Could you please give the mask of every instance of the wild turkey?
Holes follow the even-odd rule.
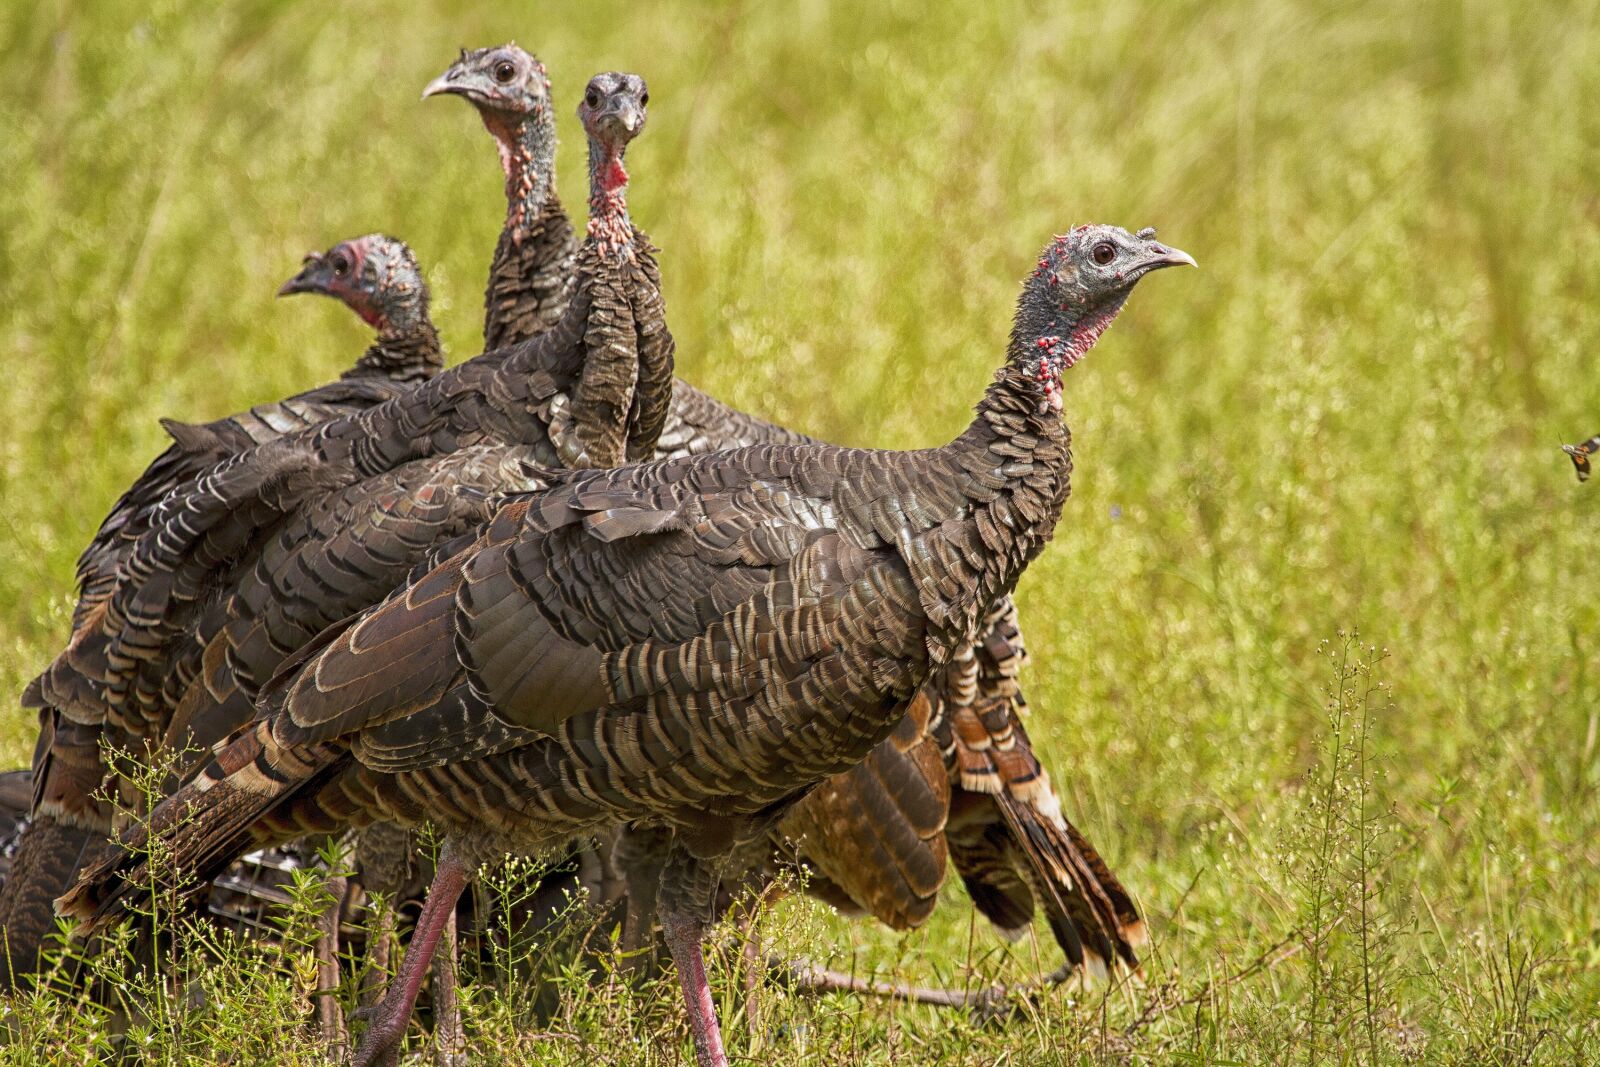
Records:
[[[1071,964],[1086,964],[1091,970],[1112,957],[1098,953],[1095,946],[1114,942],[1118,956],[1128,961],[1142,933],[1135,919],[1079,932],[1064,920],[1061,901],[1128,897],[1107,870],[1104,891],[1062,879],[1063,857],[1030,849],[1022,838],[1039,839],[1033,820],[1070,829],[1024,734],[1002,729],[995,740],[953,733],[949,714],[927,723],[941,732],[898,736],[877,755],[806,797],[785,822],[784,834],[805,836],[811,892],[848,912],[869,912],[896,930],[918,925],[931,914],[946,867],[945,823],[953,802],[962,815],[965,834],[979,814],[999,823],[1001,803],[1014,804],[1018,839],[1002,851],[1002,859],[970,846],[956,850],[957,869],[981,900],[1009,901],[1018,908],[1021,890],[985,893],[971,857],[982,857],[991,878],[1005,868],[1007,885],[1033,887]],[[567,233],[552,183],[555,143],[548,107],[548,82],[539,61],[513,44],[467,52],[423,93],[456,93],[473,103],[498,146],[506,176],[506,223],[495,252],[486,301],[486,341],[520,336],[514,324],[542,324],[552,317],[546,294],[559,289],[552,281],[530,286],[523,279],[559,277],[559,241],[523,239],[524,219],[557,217],[556,232]],[[663,458],[762,443],[822,443],[735,410],[679,380],[655,456]],[[1005,692],[987,694],[988,718],[1022,699],[1013,674],[994,680]],[[1013,624],[1006,636],[995,630],[985,637],[985,646],[1009,647],[1008,662],[1018,665],[1023,657],[1020,635]],[[1010,782],[998,770],[978,784],[970,767],[1000,759],[1028,777]],[[936,679],[928,695],[937,707],[958,708],[974,696],[947,691]],[[618,884],[593,875],[577,883],[601,896]],[[932,754],[942,749],[955,784],[947,788]],[[631,908],[632,924],[654,921],[649,906]],[[1016,907],[999,917],[1002,930],[1015,932]],[[558,898],[572,881],[557,877],[546,895]],[[564,867],[608,868],[576,855]],[[985,798],[1027,793],[1008,801],[968,798],[975,787]],[[644,934],[632,928],[625,942],[636,949]],[[839,872],[836,880],[820,876],[823,868]],[[1087,940],[1088,959],[1076,954]],[[891,776],[899,786],[884,788]]]
[[[505,180],[506,213],[485,292],[484,350],[488,351],[528,340],[557,323],[571,300],[578,241],[555,189],[554,159],[557,139],[549,79],[544,64],[512,42],[501,47],[462,51],[459,60],[424,89],[422,97],[457,94],[472,103],[498,146]],[[208,746],[246,717],[258,685],[305,636],[307,587],[296,583],[296,577],[312,577],[312,561],[328,562],[302,550],[299,563],[257,561],[257,586],[213,607],[201,629],[201,645],[209,649],[207,677],[174,697],[178,709],[165,741],[169,750]],[[381,982],[370,978],[387,973],[394,903],[413,882],[396,874],[413,864],[416,840],[400,828],[379,825],[362,832],[355,848],[356,868],[363,886],[377,904],[364,1001],[382,992]],[[394,559],[410,559],[433,537],[448,535],[471,511],[460,507],[450,521],[411,523],[411,540]],[[423,481],[394,497],[418,505],[414,493],[422,489],[461,504],[448,468],[409,472]],[[338,515],[324,506],[308,528],[286,532],[276,540],[282,545],[313,543],[318,534],[331,535]],[[343,597],[316,617],[330,622],[361,606],[346,584]],[[262,595],[287,582],[292,593],[273,605]],[[357,587],[385,592],[397,579],[379,579]],[[248,639],[269,641],[273,647],[250,651],[239,646]],[[348,548],[363,548],[358,529],[346,532]],[[257,603],[247,606],[237,601],[253,592]],[[235,671],[247,674],[243,687],[234,680]],[[226,625],[230,633],[217,635],[218,625]]]
[[[341,300],[375,330],[375,341],[336,382],[202,425],[162,419],[162,424],[174,441],[117,501],[78,561],[79,598],[72,627],[77,633],[88,615],[100,608],[134,542],[147,528],[152,510],[169,492],[220,460],[277,437],[338,416],[377,405],[436,375],[444,367],[440,342],[429,316],[427,287],[412,251],[404,242],[380,233],[343,241],[323,253],[308,253],[299,272],[279,288],[279,297],[310,292]]]
[[[379,601],[437,545],[463,533],[490,516],[492,494],[525,487],[524,465],[551,458],[548,449],[485,442],[405,463],[321,496],[310,496],[249,553],[226,587],[230,590],[207,607],[168,665],[170,683],[163,702],[176,709],[164,737],[168,749],[207,748],[250,717],[258,690],[286,658],[325,627]],[[609,276],[628,301],[659,316],[650,324],[619,322],[620,331],[593,313],[584,344],[598,349],[597,337],[605,337],[608,360],[619,350],[667,350],[663,379],[671,382],[670,342],[657,296],[637,292],[644,280],[620,263],[635,252],[648,260],[651,250],[641,235],[610,247],[607,227],[626,222],[626,202],[620,190],[591,220],[590,268],[582,289],[592,299],[606,288],[598,279]],[[614,139],[618,155],[643,125],[642,82],[601,74],[594,81],[581,113],[596,145]],[[624,443],[620,434],[595,450],[619,459]]]
[[[485,298],[484,350],[500,349],[538,335],[559,321],[571,298],[578,240],[555,192],[556,130],[548,76],[542,62],[513,43],[496,47],[461,52],[459,60],[424,89],[423,98],[441,94],[460,95],[473,104],[498,147],[505,178],[507,216],[493,258]]]
[[[69,885],[83,851],[111,831],[111,812],[95,796],[111,774],[102,757],[101,736],[122,748],[138,748],[150,735],[131,732],[108,720],[96,691],[65,666],[100,625],[119,570],[149,526],[157,505],[166,495],[217,462],[279,436],[383,403],[442,370],[440,342],[429,318],[427,288],[410,248],[395,238],[373,233],[307,256],[300,272],[280,289],[278,294],[319,293],[339,299],[376,329],[375,341],[337,382],[206,424],[162,422],[174,441],[121,496],[78,561],[79,596],[68,647],[58,664],[27,687],[22,704],[39,709],[41,729],[35,757],[33,821],[18,842],[14,874],[0,893],[0,927],[8,941],[13,974],[29,972],[45,935],[55,928],[49,902]]]
[[[222,460],[280,436],[385,402],[438,373],[444,367],[438,336],[428,315],[428,293],[414,256],[405,243],[379,233],[336,244],[329,252],[308,254],[300,272],[280,288],[279,296],[312,292],[339,298],[377,331],[375,341],[338,381],[284,400],[200,425],[164,419],[162,424],[174,441],[121,496],[78,562],[79,600],[72,620],[74,641],[100,621],[122,565],[147,531],[157,507],[173,490]],[[41,674],[26,691],[24,707],[48,707],[67,701],[80,676],[70,672]]]
[[[600,471],[542,472],[549,488],[509,499],[473,544],[302,651],[261,696],[258,721],[233,734],[189,784],[157,808],[149,824],[182,869],[207,877],[254,843],[384,819],[442,825],[448,840],[403,969],[363,1040],[356,1062],[371,1063],[400,1039],[442,923],[480,862],[509,849],[541,853],[603,826],[639,820],[674,832],[661,883],[662,915],[702,1065],[726,1065],[699,947],[720,876],[763,859],[770,827],[811,785],[860,761],[896,726],[927,676],[978,637],[989,613],[1051,536],[1069,490],[1069,436],[1061,417],[1061,375],[1092,347],[1145,273],[1193,260],[1142,232],[1082,226],[1048,246],[1022,291],[1006,359],[967,430],[946,447],[903,453],[810,446],[765,446]],[[151,876],[133,851],[97,864],[59,904],[67,914],[106,918]]]
[[[1591,462],[1589,457],[1600,452],[1600,435],[1596,435],[1577,445],[1562,445],[1562,449],[1571,459],[1575,467],[1577,477],[1580,483],[1588,480],[1591,472]]]

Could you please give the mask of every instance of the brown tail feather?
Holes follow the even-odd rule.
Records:
[[[33,762],[31,812],[36,816],[46,816],[60,822],[107,835],[111,830],[113,817],[110,805],[103,798],[109,770],[101,744],[102,728],[98,725],[84,725],[67,720],[52,708],[40,712],[40,731]]]
[[[1019,937],[1033,921],[1036,906],[1034,895],[1028,882],[1016,868],[1014,852],[1000,834],[984,833],[975,840],[970,833],[952,835],[949,844],[952,861],[974,906],[1008,941]]]
[[[949,757],[958,784],[957,806],[965,811],[957,866],[977,906],[1004,932],[1016,931],[1030,919],[1035,901],[1044,906],[1051,929],[1073,968],[1085,974],[1098,974],[1117,964],[1137,973],[1140,964],[1135,949],[1144,942],[1144,928],[1131,898],[1085,838],[1064,818],[1058,797],[1016,713],[1023,701],[1019,689],[1006,696],[996,696],[966,704],[953,701],[946,706],[949,729]]]
[[[1117,961],[1136,974],[1140,966],[1136,950],[1146,940],[1143,925],[1127,893],[1084,837],[1064,819],[1060,825],[1040,816],[1034,808],[1004,793],[996,800],[1026,860],[1055,936],[1072,964],[1096,972]]]

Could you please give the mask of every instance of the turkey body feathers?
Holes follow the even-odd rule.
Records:
[[[806,890],[849,914],[870,914],[897,931],[917,927],[933,913],[944,878],[948,854],[945,832],[951,801],[950,781],[934,737],[927,731],[928,701],[919,695],[888,739],[876,746],[862,763],[823,782],[793,806],[778,825],[774,853],[782,869],[793,849],[799,849],[799,865],[807,870]]]
[[[559,322],[571,299],[576,276],[575,263],[578,247],[574,230],[553,191],[526,228],[508,222],[496,244],[485,294],[484,350],[496,350],[536,337]]]
[[[265,544],[250,566],[228,583],[231,593],[207,606],[191,639],[169,668],[168,705],[176,707],[163,742],[171,751],[209,747],[253,715],[256,695],[280,665],[320,631],[371,605],[404,580],[415,565],[437,545],[473,529],[492,514],[492,496],[515,486],[533,487],[525,472],[536,456],[532,448],[475,446],[442,456],[415,461],[322,498],[296,512]]]
[[[667,461],[610,471],[548,474],[551,489],[505,506],[477,543],[349,627],[288,683],[263,695],[269,770],[250,770],[250,781],[285,778],[272,759],[300,768],[317,764],[303,753],[356,732],[351,751],[365,764],[387,728],[405,720],[412,735],[431,735],[433,717],[476,717],[504,732],[530,731],[544,739],[470,762],[398,771],[392,758],[366,805],[368,819],[391,811],[413,820],[442,806],[477,827],[497,827],[525,848],[546,847],[624,813],[657,817],[692,839],[721,837],[717,823],[791,800],[799,787],[852,765],[890,730],[927,671],[923,597],[903,549],[879,535],[871,517],[882,495],[942,458],[939,452],[888,454],[837,449],[763,446],[723,455]],[[649,531],[611,537],[606,526],[647,514]],[[945,515],[928,510],[920,533],[936,535]],[[214,761],[210,774],[248,761]],[[895,538],[912,545],[919,537],[897,529]]]
[[[190,626],[203,601],[236,559],[248,559],[262,539],[295,510],[408,462],[483,444],[525,445],[539,462],[552,465],[591,455],[622,458],[634,405],[631,382],[635,341],[631,306],[614,271],[595,266],[560,324],[535,340],[461,364],[410,393],[365,412],[283,438],[213,468],[195,482],[193,491],[168,497],[134,551],[101,627],[71,652],[68,668],[92,679],[109,697],[110,714],[134,719],[143,730],[159,729],[172,706],[153,694],[165,690],[170,701],[168,645]],[[601,375],[600,366],[610,367],[608,379],[630,383],[563,421],[560,413],[570,394],[574,410],[583,402],[586,375]],[[670,382],[670,334],[661,348],[666,347],[665,381]],[[602,354],[586,362],[583,353],[594,346]],[[561,438],[564,426],[578,442],[570,445]],[[601,419],[611,429],[596,431]]]
[[[103,621],[109,601],[116,589],[119,568],[126,563],[162,513],[162,502],[207,470],[254,447],[352,413],[380,405],[415,386],[415,382],[366,377],[342,380],[276,403],[259,405],[242,413],[202,424],[162,422],[173,442],[117,500],[76,564],[80,596],[75,606],[69,648],[50,669],[31,682],[23,696],[24,707],[60,707],[93,720],[101,696],[85,682],[102,674],[98,669],[82,670],[85,659],[77,650]]]

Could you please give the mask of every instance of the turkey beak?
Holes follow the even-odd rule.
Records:
[[[309,292],[320,293],[326,291],[327,279],[327,271],[325,263],[318,257],[308,259],[300,272],[283,284],[277,292],[278,297]]]
[[[1142,273],[1164,268],[1185,265],[1197,268],[1197,264],[1192,256],[1181,250],[1153,242],[1148,246],[1146,256],[1140,265]]]
[[[615,117],[629,136],[635,135],[644,123],[645,115],[643,108],[630,99],[624,99],[616,108]]]
[[[458,67],[452,67],[429,83],[423,91],[422,96],[424,100],[433,96],[444,94],[470,95],[462,81],[463,72]]]

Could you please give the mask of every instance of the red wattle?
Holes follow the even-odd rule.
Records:
[[[609,162],[603,178],[603,183],[606,191],[613,191],[627,184],[628,176],[619,157],[612,157]]]

